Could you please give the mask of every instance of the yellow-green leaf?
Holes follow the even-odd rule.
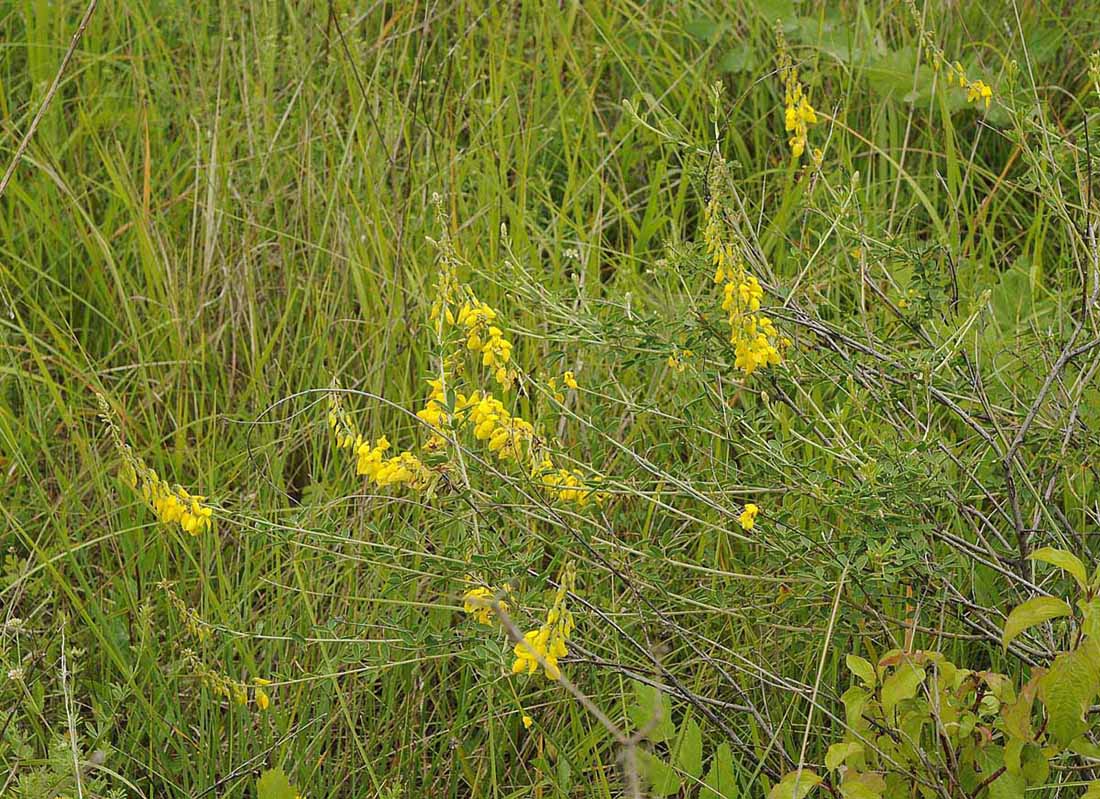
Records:
[[[1055,566],[1071,574],[1082,590],[1087,589],[1088,581],[1086,568],[1080,559],[1071,553],[1066,551],[1049,547],[1044,547],[1034,552],[1029,556],[1031,560],[1041,561]]]
[[[826,767],[830,770],[834,770],[842,764],[851,756],[863,751],[863,747],[861,743],[857,742],[844,742],[831,745],[826,755],[825,762]]]
[[[822,782],[822,778],[812,771],[805,769],[801,771],[794,771],[787,774],[772,789],[769,793],[769,799],[802,799],[806,796],[818,785]]]
[[[1040,694],[1048,715],[1048,731],[1061,746],[1066,746],[1083,733],[1087,726],[1083,715],[1097,692],[1098,684],[1096,668],[1090,661],[1089,653],[1082,648],[1058,656],[1047,673],[1041,678],[1039,684]]]
[[[1006,621],[1002,637],[1002,645],[1005,650],[1013,640],[1026,629],[1052,619],[1072,615],[1072,608],[1063,600],[1053,597],[1037,597],[1027,601],[1013,609]]]
[[[738,799],[739,790],[735,775],[732,752],[728,743],[722,743],[717,748],[711,760],[711,764],[699,793],[699,799]]]
[[[256,793],[257,799],[295,799],[297,793],[292,786],[284,772],[279,768],[266,770],[258,780]]]
[[[925,670],[907,661],[900,664],[891,675],[884,680],[881,695],[881,700],[884,713],[887,720],[892,720],[896,706],[902,701],[913,698],[925,677]]]
[[[849,654],[846,657],[846,664],[849,670],[863,682],[868,688],[874,688],[877,682],[877,677],[873,665],[865,659],[857,655]]]
[[[679,793],[681,786],[681,780],[675,769],[650,752],[642,750],[638,752],[638,762],[641,773],[645,781],[650,787],[652,795],[660,797],[670,796]]]

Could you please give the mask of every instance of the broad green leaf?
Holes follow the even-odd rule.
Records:
[[[681,785],[680,777],[672,767],[650,752],[642,750],[638,752],[638,762],[641,775],[649,787],[652,795],[661,797],[674,795],[679,792]]]
[[[726,743],[722,743],[718,747],[711,759],[710,766],[699,793],[699,799],[739,799],[739,788],[735,778],[732,753],[730,746]]]
[[[297,793],[280,767],[265,771],[257,781],[257,799],[295,799]]]
[[[1026,629],[1052,619],[1072,615],[1072,608],[1063,600],[1053,597],[1037,597],[1027,601],[1013,609],[1006,621],[1002,637],[1002,646],[1006,651],[1011,642]]]
[[[702,736],[699,724],[689,717],[682,725],[673,760],[678,769],[696,779],[702,774]]]
[[[1088,783],[1086,791],[1081,797],[1081,799],[1100,799],[1100,780],[1096,780]]]
[[[718,69],[723,72],[734,73],[751,72],[756,68],[757,62],[754,49],[747,43],[742,43],[727,51],[718,61]]]
[[[801,772],[793,771],[784,776],[772,789],[769,793],[769,799],[802,799],[806,796],[818,785],[822,782],[822,778],[812,771],[804,768]]]
[[[1031,721],[1032,708],[1035,696],[1038,690],[1038,676],[1035,676],[1021,689],[1015,702],[1002,706],[1001,715],[1005,730],[1010,736],[1024,741],[1031,740],[1033,736]]]
[[[865,728],[867,724],[862,718],[863,711],[870,700],[871,696],[869,692],[857,686],[850,686],[840,698],[845,707],[846,721],[849,726],[857,730]]]
[[[925,676],[925,670],[908,662],[903,662],[895,669],[894,673],[884,680],[881,693],[881,698],[884,715],[888,721],[893,720],[895,707],[901,702],[914,697]]]
[[[1082,630],[1083,634],[1094,639],[1100,640],[1100,597],[1095,597],[1087,602],[1083,599],[1077,601],[1077,607],[1081,611],[1082,619]]]
[[[1048,758],[1040,746],[1034,743],[1028,743],[1024,748],[1021,761],[1022,765],[1022,775],[1028,785],[1036,786],[1044,784],[1049,776],[1050,766]]]
[[[1066,746],[1085,731],[1087,725],[1083,716],[1097,690],[1097,675],[1095,666],[1090,662],[1088,654],[1083,647],[1058,656],[1047,673],[1039,681],[1040,694],[1049,717],[1048,730],[1054,739],[1062,746]]]
[[[882,795],[886,788],[886,783],[881,775],[873,773],[855,773],[849,772],[840,787],[840,795],[846,799],[879,799]]]
[[[1050,547],[1044,547],[1034,552],[1029,556],[1031,560],[1041,561],[1057,567],[1069,573],[1083,591],[1087,588],[1088,580],[1086,568],[1082,561],[1070,552]]]
[[[646,730],[647,740],[658,743],[670,740],[676,735],[676,728],[671,717],[671,703],[668,697],[654,687],[635,681],[633,685],[636,701],[627,711],[637,730]]]
[[[858,742],[843,742],[834,744],[830,746],[826,755],[825,762],[826,767],[830,770],[835,770],[851,756],[863,751],[863,745]]]
[[[877,676],[873,665],[865,659],[857,655],[849,654],[846,657],[846,664],[849,670],[863,682],[868,688],[874,688],[877,683]]]
[[[1004,764],[1007,770],[1010,774],[1019,775],[1022,771],[1022,755],[1026,742],[1019,738],[1010,738],[1005,745],[1004,750]]]
[[[1094,744],[1086,738],[1082,736],[1073,740],[1067,748],[1074,753],[1086,757],[1094,759],[1100,759],[1100,746]]]

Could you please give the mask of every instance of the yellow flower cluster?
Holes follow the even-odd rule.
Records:
[[[583,475],[580,471],[556,467],[551,459],[545,456],[532,465],[531,476],[545,491],[563,502],[570,502],[584,508],[591,500],[599,506],[608,498],[606,492],[598,491],[586,483]],[[600,482],[598,475],[592,482]]]
[[[428,381],[431,390],[424,408],[417,412],[417,417],[433,428],[428,439],[422,448],[428,451],[436,451],[442,449],[446,444],[446,440],[437,430],[449,430],[451,420],[445,406],[446,401],[442,379],[433,379]]]
[[[167,524],[178,523],[182,529],[193,536],[212,529],[212,508],[204,504],[206,497],[191,494],[179,484],[171,487],[164,481],[157,479],[156,472],[149,470],[150,479],[142,483],[141,492],[144,499],[149,502],[160,520]],[[131,486],[137,488],[136,476]]]
[[[494,600],[503,612],[507,613],[509,609],[508,603],[502,598],[498,598],[511,592],[511,586],[506,583],[499,589],[488,586],[478,586],[467,591],[464,595],[464,611],[480,624],[487,625],[492,625],[495,612],[493,604]]]
[[[705,210],[704,238],[707,254],[715,268],[714,282],[723,286],[722,310],[726,313],[730,331],[730,341],[735,350],[735,366],[747,376],[760,368],[779,364],[782,359],[780,348],[790,343],[779,337],[771,319],[760,312],[763,290],[755,276],[750,275],[737,249],[725,234],[719,192],[715,191]]]
[[[990,107],[993,94],[991,87],[982,80],[971,81],[966,74],[965,69],[960,61],[951,62],[936,42],[932,31],[923,27],[923,17],[914,0],[907,0],[910,14],[918,25],[922,27],[921,34],[926,52],[934,70],[945,70],[949,84],[957,81],[959,87],[967,90],[967,103],[980,101],[984,103],[986,110]]]
[[[689,349],[676,349],[667,358],[667,366],[679,373],[683,373],[687,369],[687,364],[694,356],[694,352]]]
[[[503,331],[492,323],[497,317],[496,311],[477,299],[467,288],[470,298],[462,304],[455,320],[465,331],[467,350],[481,353],[483,366],[491,370],[497,382],[506,390],[514,384],[517,375],[510,365],[513,345],[504,336]]]
[[[107,425],[114,444],[123,461],[120,471],[120,478],[133,489],[138,491],[163,524],[178,524],[185,531],[193,536],[212,530],[213,520],[213,510],[206,502],[206,497],[192,494],[178,484],[171,485],[163,479],[138,456],[124,440],[105,399],[99,396],[101,415]]]
[[[786,42],[781,30],[777,31],[778,73],[784,84],[784,102],[785,106],[784,121],[785,129],[789,136],[788,143],[792,153],[792,158],[797,161],[806,150],[809,126],[817,123],[818,119],[802,84],[799,79],[798,71],[794,66],[786,46]]]
[[[962,64],[957,61],[947,69],[947,77],[949,81],[958,81],[959,87],[967,89],[967,102],[983,101],[986,109],[991,106],[992,88],[982,80],[970,81],[966,75]]]
[[[499,400],[487,393],[483,394],[476,391],[468,399],[459,394],[459,403],[468,406],[469,423],[473,425],[475,438],[480,441],[487,441],[490,451],[496,453],[500,460],[519,460],[530,447],[536,435],[533,426],[525,420],[510,413]]]
[[[437,475],[410,451],[406,450],[390,457],[384,455],[392,446],[384,434],[372,444],[363,438],[350,418],[343,409],[338,395],[334,392],[329,394],[330,410],[328,417],[329,424],[335,435],[338,449],[352,449],[356,459],[356,473],[364,476],[378,487],[405,486],[417,490],[424,490],[435,482]]]
[[[271,699],[265,688],[271,684],[270,680],[255,678],[250,684],[237,680],[208,668],[191,649],[185,649],[182,654],[184,662],[194,677],[215,694],[243,706],[248,704],[250,695],[259,710],[264,711],[270,707]]]
[[[531,423],[509,411],[500,399],[487,392],[475,391],[468,395],[458,392],[455,397],[452,419],[445,406],[442,381],[430,380],[431,393],[427,406],[416,415],[438,429],[453,422],[472,428],[475,439],[487,443],[489,451],[496,454],[501,461],[526,461],[530,464],[529,473],[545,492],[561,501],[574,503],[583,507],[591,501],[602,504],[607,495],[589,486],[581,472],[557,467],[551,458],[541,451],[535,429]],[[438,449],[447,442],[434,432],[425,445],[425,449]],[[572,372],[566,372],[562,380],[568,388],[575,389],[579,386]],[[551,390],[556,390],[556,381],[550,380]]]
[[[569,561],[562,571],[554,602],[543,625],[525,634],[523,640],[516,643],[513,650],[515,657],[512,668],[513,673],[535,674],[541,665],[548,680],[558,680],[561,675],[559,659],[568,655],[567,641],[575,626],[573,615],[566,605],[567,595],[575,589],[575,564]]]
[[[739,516],[739,522],[743,530],[750,531],[754,528],[756,518],[759,512],[758,506],[753,503],[746,503],[741,514]]]
[[[384,458],[384,454],[391,446],[384,434],[371,446],[365,441],[359,443],[356,448],[357,462],[357,473],[365,476],[379,487],[405,485],[417,490],[422,490],[430,486],[435,478],[435,474],[429,469],[410,451],[403,451],[392,457]]]

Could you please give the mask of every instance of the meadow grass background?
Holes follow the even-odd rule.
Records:
[[[518,621],[537,619],[560,564],[578,560],[578,632],[567,674],[614,719],[626,720],[637,676],[667,688],[672,679],[711,703],[712,719],[670,689],[675,720],[695,715],[707,757],[734,732],[738,784],[747,797],[766,793],[766,770],[799,760],[812,685],[821,696],[804,759],[820,763],[845,685],[844,653],[883,651],[913,635],[975,668],[1019,669],[988,625],[1020,595],[957,541],[975,542],[965,508],[998,504],[960,476],[973,472],[1001,498],[995,461],[967,426],[931,398],[930,384],[990,423],[1011,430],[1058,354],[1046,344],[1076,322],[1091,182],[1085,123],[1098,101],[1087,70],[1100,25],[1088,2],[917,3],[937,44],[995,88],[991,110],[969,103],[921,60],[920,26],[902,2],[572,3],[102,2],[0,205],[0,608],[0,794],[76,796],[75,770],[129,796],[251,796],[261,768],[282,765],[304,797],[620,796],[619,749],[606,730],[551,681],[510,678],[504,637],[461,618],[465,574],[516,585]],[[612,499],[599,510],[553,513],[489,461],[472,460],[475,488],[434,499],[366,490],[328,434],[323,392],[337,377],[363,432],[412,445],[435,342],[428,315],[445,230],[480,297],[503,313],[521,366],[535,376],[574,370],[581,385],[561,409],[536,390],[517,400],[570,458],[604,475]],[[698,231],[714,147],[729,160],[755,268],[793,345],[782,368],[745,380],[734,373]],[[6,166],[53,78],[84,4],[11,0],[0,4],[0,165]],[[216,504],[217,531],[194,538],[162,525],[116,477],[118,465],[95,394],[106,396],[129,442],[153,467]],[[1078,468],[1031,474],[1040,491],[1050,479],[1087,552],[1097,507],[1094,434],[1061,445],[1067,401],[1036,423],[1035,463],[1056,452]],[[783,129],[783,89],[775,74],[777,19],[821,117],[801,164],[792,164]],[[183,664],[186,646],[219,673],[273,679],[271,709],[235,706],[206,691]],[[889,368],[847,345],[832,347],[799,320],[813,318],[887,356]],[[209,642],[192,643],[162,581],[210,627]],[[1082,426],[1096,422],[1098,399],[1084,370],[1074,385]],[[735,518],[746,500],[762,506],[759,527],[743,541]],[[698,353],[683,374],[666,364],[678,346]],[[885,367],[897,380],[855,380]]]

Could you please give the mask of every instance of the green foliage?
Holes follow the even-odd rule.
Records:
[[[279,768],[267,769],[258,779],[256,785],[256,799],[296,799],[297,793],[284,772]]]
[[[798,790],[853,798],[1095,795],[1097,677],[1100,373],[1094,267],[1100,17],[1080,5],[749,0],[735,3],[285,3],[101,2],[46,108],[41,106],[86,4],[20,0],[0,5],[0,170],[14,168],[0,202],[0,768],[0,793],[28,797],[253,795],[290,786],[262,764],[283,763],[308,799],[620,796],[631,749],[646,794],[727,799],[795,791],[783,775],[803,764]],[[471,432],[450,452],[424,452],[423,397],[454,331],[440,336],[429,314],[443,258],[451,258],[507,330],[522,380],[501,402],[528,420],[561,464],[602,474],[609,501],[585,510],[550,502],[524,464],[495,461]],[[512,675],[509,632],[473,622],[461,608],[470,585],[511,585],[509,612],[520,631],[539,628],[562,563],[578,564],[575,631],[561,670],[588,705],[559,682]],[[739,370],[704,234],[708,202],[717,195],[729,245],[761,285],[761,311],[790,342],[782,363],[747,377]],[[366,484],[327,434],[323,397],[336,378],[362,435],[414,450],[441,479],[423,494]],[[127,442],[166,481],[206,495],[216,528],[196,537],[162,524],[119,477],[120,454],[98,417],[104,395]],[[779,36],[817,117],[801,159],[791,158],[784,82],[776,75]],[[954,64],[993,95],[969,101]],[[747,502],[760,506],[753,530],[738,523]],[[556,396],[569,369],[580,385]],[[40,119],[20,160],[14,149]]]

